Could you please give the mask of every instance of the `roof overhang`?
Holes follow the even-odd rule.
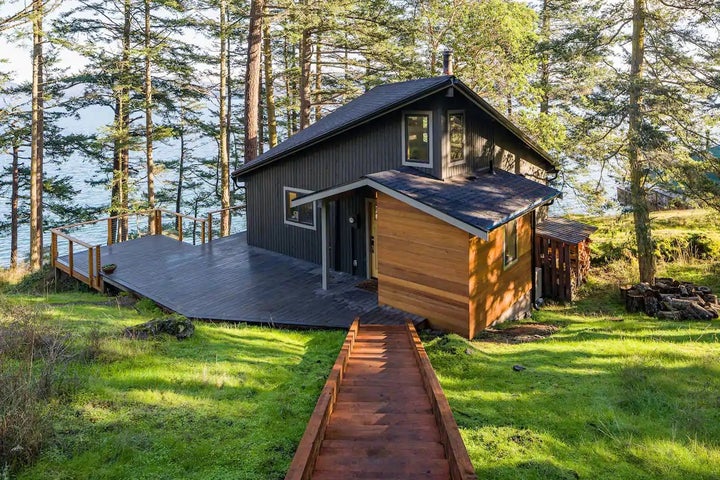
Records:
[[[368,187],[385,194],[414,208],[468,233],[476,236],[484,240],[488,240],[491,231],[545,204],[550,203],[561,194],[554,195],[550,197],[541,199],[511,214],[502,221],[495,224],[488,230],[482,229],[438,210],[404,194],[386,186],[372,179],[364,177],[354,182],[335,186],[299,197],[291,201],[291,207],[295,207],[329,199],[360,188]]]
[[[403,194],[385,186],[371,179],[364,178],[355,182],[339,186],[333,187],[297,198],[291,202],[291,206],[295,207],[337,196],[343,193],[363,187],[370,187],[427,214],[487,241],[489,237],[489,232],[466,223],[445,213],[439,211]]]

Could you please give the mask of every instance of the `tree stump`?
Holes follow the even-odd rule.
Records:
[[[645,297],[643,294],[633,293],[628,292],[626,299],[626,308],[628,312],[633,313],[637,312],[644,311],[645,305]]]

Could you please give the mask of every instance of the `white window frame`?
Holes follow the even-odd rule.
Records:
[[[288,220],[287,213],[288,204],[287,195],[288,191],[300,194],[306,194],[313,193],[313,191],[299,188],[284,186],[282,194],[282,217],[284,221],[284,224],[306,229],[313,230],[317,230],[317,211],[316,202],[312,202],[313,214],[313,224],[310,225],[297,221]]]
[[[468,155],[467,134],[467,129],[466,114],[465,110],[459,109],[447,111],[447,150],[448,166],[457,166],[466,164]],[[463,159],[452,162],[451,159],[451,152],[450,129],[450,115],[462,114],[463,140]]]
[[[430,110],[404,110],[402,113],[401,126],[402,144],[402,148],[401,152],[402,156],[402,165],[416,167],[432,169],[434,165],[434,143],[433,112]],[[406,122],[405,120],[408,115],[428,115],[429,154],[429,159],[428,163],[408,161],[406,158],[407,149],[406,140]]]
[[[503,226],[503,264],[504,270],[508,269],[515,265],[519,260],[520,255],[519,240],[519,220],[520,219],[516,218],[508,222]],[[507,254],[507,237],[508,225],[514,222],[515,224],[515,257],[511,262],[506,262]]]

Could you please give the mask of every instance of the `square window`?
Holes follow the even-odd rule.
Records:
[[[312,192],[307,190],[297,189],[289,187],[284,187],[284,209],[285,223],[305,228],[315,229],[315,206],[314,202],[296,207],[291,207],[291,202],[295,199],[303,195]]]

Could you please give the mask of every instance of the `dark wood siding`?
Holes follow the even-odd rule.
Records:
[[[538,156],[466,97],[457,91],[450,97],[445,90],[392,112],[246,175],[248,244],[318,263],[321,261],[320,211],[316,212],[316,231],[285,224],[283,187],[291,187],[315,191],[358,180],[364,175],[402,166],[402,110],[430,110],[433,114],[433,169],[422,169],[439,178],[470,174],[489,165],[490,158],[494,158],[494,163],[515,173],[524,169],[522,161],[533,165],[541,163]],[[366,275],[366,219],[365,198],[371,197],[371,192],[355,192],[330,203],[330,264],[333,269],[359,275]],[[466,125],[466,164],[448,166],[447,129],[447,114],[449,110],[464,110]],[[355,228],[347,221],[350,216],[358,217],[359,222]],[[502,163],[509,158],[514,160],[511,166]]]

